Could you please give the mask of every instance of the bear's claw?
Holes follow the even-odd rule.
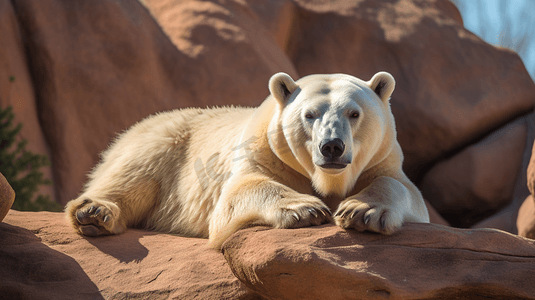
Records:
[[[111,211],[103,206],[98,206],[92,205],[86,210],[82,209],[84,208],[79,209],[76,213],[76,218],[78,222],[82,225],[93,224],[98,226],[101,223],[108,223],[111,218],[110,216],[112,213]]]
[[[90,222],[90,211],[85,212],[85,211],[80,210],[76,212],[76,220],[81,224],[89,224]]]
[[[284,208],[283,210],[282,219],[273,225],[278,228],[297,228],[309,226],[314,225],[319,225],[333,221],[332,220],[331,213],[327,207],[306,207],[309,205],[305,205],[291,208]],[[291,216],[291,219],[287,219],[285,216]]]
[[[353,203],[353,204],[340,207],[334,215],[335,223],[342,228],[351,228],[360,231],[370,231],[385,234],[392,234],[401,224],[397,224],[390,211],[385,207],[380,207],[373,205],[361,203]]]

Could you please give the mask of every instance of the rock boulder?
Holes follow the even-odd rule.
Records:
[[[525,200],[519,210],[516,225],[517,225],[518,235],[521,236],[532,239],[535,239],[535,199],[532,194],[525,199]]]
[[[39,300],[44,299],[184,299],[258,299],[257,294],[248,289],[233,275],[221,253],[207,247],[207,240],[203,239],[187,238],[171,235],[132,229],[121,235],[96,238],[85,238],[75,233],[66,222],[64,213],[38,212],[40,213],[20,212],[11,210],[0,227],[0,298],[5,299]]]
[[[19,133],[18,138],[28,140],[26,150],[36,153],[50,155],[48,142],[43,134],[43,129],[39,121],[38,108],[32,74],[27,63],[24,41],[17,15],[11,1],[0,0],[0,103],[0,108],[5,109],[9,106],[11,106],[15,115],[12,125],[22,124],[23,126]],[[48,185],[40,185],[38,192],[41,194],[50,195],[52,199],[55,199],[55,193],[53,187]],[[40,168],[46,178],[51,180],[53,177],[52,166]]]
[[[435,224],[409,224],[392,236],[344,230],[334,225],[328,225],[286,230],[258,227],[242,230],[230,237],[223,246],[223,254],[208,248],[206,240],[132,229],[121,235],[92,238],[79,236],[65,221],[63,213],[33,212],[19,212],[11,210],[0,225],[0,295],[7,299],[268,299],[444,299],[460,298],[465,299],[489,298],[498,299],[535,299],[532,271],[535,267],[535,241],[496,230],[484,229],[457,229]]]
[[[527,185],[531,193],[531,195],[526,198],[519,209],[517,221],[516,222],[518,233],[520,235],[528,238],[535,239],[535,197],[534,199],[535,191],[535,143],[533,143],[533,149],[527,170]]]
[[[223,253],[235,275],[251,289],[268,299],[486,299],[535,299],[532,271],[535,267],[535,242],[497,230],[485,229],[464,230],[432,224],[410,224],[391,236],[345,230],[333,225],[326,225],[293,230],[254,228],[243,230],[230,237],[223,245]]]
[[[15,197],[15,193],[14,191],[3,175],[0,172],[0,222],[2,221],[9,211],[13,204]]]
[[[529,124],[535,122],[535,115],[528,115],[506,125],[480,141],[471,145],[447,159],[435,164],[425,176],[420,184],[421,190],[425,198],[429,200],[439,213],[455,227],[469,227],[499,211],[510,203],[514,195],[516,183],[522,170],[522,161],[529,129]],[[525,185],[523,186],[524,194],[521,198],[520,203],[529,193]],[[504,230],[510,231],[514,228],[498,228]]]

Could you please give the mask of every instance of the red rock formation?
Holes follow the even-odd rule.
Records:
[[[0,222],[2,221],[9,211],[13,204],[15,197],[15,193],[14,191],[3,175],[0,172]]]
[[[28,140],[26,150],[36,153],[50,155],[48,143],[43,134],[43,130],[38,118],[37,104],[32,75],[27,64],[26,55],[19,23],[18,24],[17,16],[10,1],[0,1],[0,103],[0,107],[4,109],[11,106],[15,115],[14,124],[22,123],[23,126],[19,134],[19,138]],[[55,195],[53,186],[43,186],[39,187],[39,194],[49,194],[53,200]],[[45,178],[52,179],[52,167],[44,167],[40,169],[44,174]]]
[[[163,0],[144,0],[145,4],[159,24],[179,50],[186,55],[199,69],[194,75],[198,86],[204,86],[209,88],[203,90],[199,89],[197,96],[205,101],[201,105],[240,104],[254,106],[259,105],[267,95],[267,82],[274,73],[283,71],[295,78],[299,77],[292,63],[275,41],[248,3],[237,1]],[[277,4],[266,1],[265,6],[270,7]]]
[[[292,230],[252,228],[240,231],[229,238],[223,246],[223,252],[234,274],[251,289],[268,299],[466,299],[535,299],[532,271],[535,267],[535,242],[497,230],[483,229],[465,230],[431,224],[410,224],[392,236],[346,231],[332,225],[326,225]]]
[[[519,210],[516,225],[517,225],[518,235],[521,236],[532,239],[535,239],[535,199],[532,194],[525,199],[525,200]]]
[[[76,234],[64,220],[64,214],[44,212],[37,213],[19,212],[11,210],[0,227],[0,299],[69,299],[258,299],[258,295],[245,287],[231,272],[223,256],[219,253],[207,247],[207,240],[189,238],[132,229],[122,235],[97,238],[84,238]]]
[[[428,201],[424,199],[426,206],[427,207],[430,219],[430,223],[448,226],[450,226],[450,224],[440,215],[429,201]]]
[[[529,164],[527,170],[527,185],[531,193],[531,195],[526,198],[519,209],[517,221],[516,222],[518,233],[521,236],[533,239],[535,239],[535,202],[534,198],[535,192],[535,143],[533,143],[533,149]]]
[[[533,143],[532,150],[532,154],[530,158],[529,164],[527,170],[527,184],[528,188],[531,193],[531,194],[535,194],[535,156],[533,153],[535,153],[535,143]]]
[[[515,184],[519,176],[527,137],[528,122],[535,122],[535,118],[529,118],[523,117],[501,128],[482,140],[457,153],[452,157],[436,164],[424,177],[420,185],[423,194],[437,210],[444,217],[455,227],[469,227],[495,213],[510,203],[515,190]],[[500,229],[509,231],[514,230],[514,222],[511,222],[510,227]],[[524,185],[525,194],[520,198],[522,200],[530,193]],[[513,221],[517,216],[510,216]]]
[[[187,84],[186,76],[170,66],[180,66],[181,55],[137,1],[99,1],[90,3],[59,0],[18,0],[13,2],[21,32],[24,37],[28,64],[39,103],[39,116],[54,165],[54,180],[58,202],[65,203],[80,192],[87,173],[98,162],[98,155],[116,134],[143,117],[160,110],[179,106],[177,88],[183,84]],[[190,94],[184,96],[181,105],[194,105]]]
[[[532,272],[535,267],[535,242],[495,230],[478,229],[464,230],[430,224],[409,224],[401,231],[391,236],[343,230],[335,225],[328,225],[289,230],[267,230],[259,227],[243,230],[230,237],[223,247],[224,256],[208,248],[206,240],[132,229],[121,235],[95,238],[85,238],[76,234],[64,220],[64,214],[44,212],[33,213],[10,211],[0,226],[0,295],[7,299],[258,299],[368,299],[386,297],[393,299],[470,299],[487,297],[497,299],[535,299],[535,288],[532,283]]]

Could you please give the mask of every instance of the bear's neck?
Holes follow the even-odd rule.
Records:
[[[274,100],[268,99],[262,104],[260,108],[266,104],[266,109],[268,108],[272,110],[271,112],[273,117],[271,119],[266,133],[271,150],[277,157],[280,160],[291,168],[307,178],[311,180],[311,175],[296,158],[284,135],[284,134],[280,120],[281,114],[281,109],[278,108]]]
[[[329,174],[317,169],[314,173],[311,179],[313,187],[318,193],[324,197],[333,196],[345,198],[347,195],[354,187],[358,177],[358,173],[355,177],[348,168],[339,174]]]

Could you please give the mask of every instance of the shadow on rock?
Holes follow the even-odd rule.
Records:
[[[117,259],[122,263],[136,262],[140,262],[147,257],[149,250],[140,243],[140,239],[146,236],[156,235],[158,233],[154,232],[154,233],[141,230],[129,229],[126,232],[118,235],[103,236],[97,237],[85,237],[88,242],[103,252]]]
[[[86,274],[76,260],[43,244],[40,238],[29,230],[4,223],[0,223],[0,273],[0,294],[2,299],[103,299],[97,287]]]

